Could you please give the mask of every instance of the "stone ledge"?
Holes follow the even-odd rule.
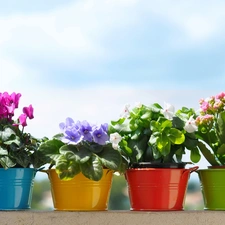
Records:
[[[224,224],[225,219],[225,215],[224,211],[178,211],[156,212],[119,211],[85,212],[44,211],[36,211],[31,210],[27,211],[0,211],[0,224],[9,225],[15,224],[20,225],[48,225],[52,224],[57,225],[122,225],[186,225],[220,225]]]

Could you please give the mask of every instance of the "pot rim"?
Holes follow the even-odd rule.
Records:
[[[138,163],[134,163],[130,165],[129,164],[129,169],[142,168],[163,168],[161,169],[165,168],[178,169],[184,169],[187,164],[192,164],[194,163],[187,162],[171,163],[152,162],[140,162]]]

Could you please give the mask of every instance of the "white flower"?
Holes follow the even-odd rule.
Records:
[[[196,131],[198,128],[196,124],[195,120],[192,115],[185,124],[184,128],[188,133],[192,133]]]
[[[164,109],[161,110],[162,114],[163,112],[164,117],[170,120],[172,120],[173,117],[175,113],[175,109],[174,106],[168,103],[164,103]]]
[[[130,105],[128,104],[127,103],[124,107],[124,108],[121,114],[120,113],[120,117],[125,118],[127,118],[128,117],[130,113],[129,109]]]
[[[142,107],[142,103],[138,102],[136,102],[135,105],[137,108],[141,108]]]
[[[117,133],[114,133],[110,134],[110,142],[112,143],[112,147],[117,150],[119,146],[118,147],[119,142],[123,139],[122,138],[119,133],[115,132]]]

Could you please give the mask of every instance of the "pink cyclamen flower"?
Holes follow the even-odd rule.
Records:
[[[4,92],[3,94],[2,101],[1,101],[4,106],[5,107],[7,111],[7,115],[12,115],[10,116],[14,115],[15,105],[15,104],[12,98],[11,97],[8,93],[9,92]]]
[[[33,113],[33,109],[32,105],[29,105],[29,107],[24,107],[23,110],[24,114],[28,115],[26,116],[29,117],[29,119],[33,119],[34,118]]]
[[[25,114],[21,114],[19,117],[19,122],[23,127],[27,126],[26,119],[27,119],[27,115]]]
[[[13,102],[14,102],[15,108],[18,108],[19,102],[19,100],[21,96],[21,94],[19,93],[16,94],[14,91],[10,96]]]

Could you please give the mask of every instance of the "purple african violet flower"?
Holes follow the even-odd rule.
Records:
[[[83,134],[83,140],[85,140],[91,142],[93,140],[91,132],[92,130],[92,128],[89,123],[85,120],[83,122],[79,123],[79,131],[81,134],[82,136]]]
[[[102,128],[107,134],[108,130],[108,125],[109,124],[105,123],[101,125]]]
[[[67,128],[70,128],[74,126],[74,124],[75,124],[73,119],[69,117],[67,117],[66,120],[65,124],[64,122],[63,122],[59,124],[60,129],[64,132]]]
[[[61,141],[68,144],[77,144],[83,140],[83,136],[79,133],[77,129],[68,129],[65,131],[65,135],[66,136],[62,137]]]
[[[100,127],[96,127],[94,131],[92,133],[94,142],[99,143],[97,144],[103,145],[107,143],[105,142],[109,140],[109,135],[108,137],[107,131],[106,133],[102,127],[101,125]]]
[[[85,120],[81,122],[81,121],[78,120],[75,124],[73,119],[69,117],[68,116],[65,123],[63,122],[59,124],[60,129],[61,129],[65,136],[60,139],[65,143],[69,144],[77,144],[82,141],[94,142],[98,144],[103,145],[109,140],[108,131],[108,124],[106,123],[99,126],[95,125],[92,125]]]

